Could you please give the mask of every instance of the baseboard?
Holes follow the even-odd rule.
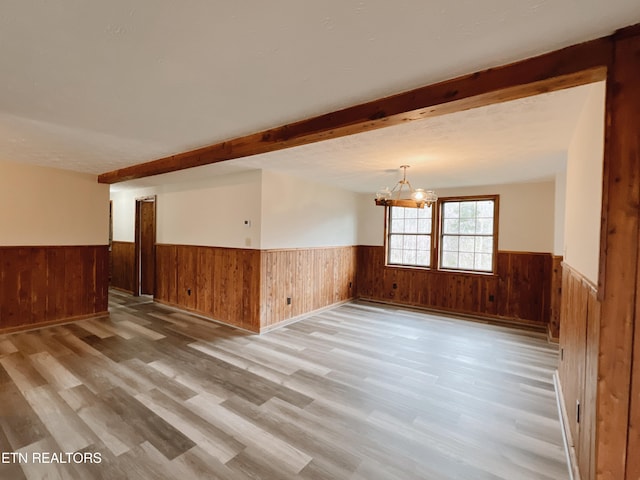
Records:
[[[118,286],[110,285],[109,284],[109,289],[113,289],[118,291],[132,295],[134,295],[134,292],[131,290],[126,289]]]
[[[409,309],[451,317],[460,318],[469,320],[498,326],[515,327],[532,331],[539,333],[546,334],[547,327],[546,324],[541,324],[537,322],[509,317],[505,317],[476,314],[451,310],[434,308],[420,305],[415,305],[395,302],[364,297],[357,297],[356,300],[367,302],[380,304]]]
[[[260,334],[267,333],[271,331],[297,322],[314,315],[333,309],[337,307],[354,301],[354,297],[346,300],[340,301],[321,308],[310,311],[282,321],[275,324],[270,325],[260,329]]]
[[[109,316],[109,311],[102,311],[104,312],[99,312],[60,319],[42,322],[35,324],[24,325],[2,328],[0,328],[0,335],[8,334],[27,331],[36,330],[43,328],[71,323],[85,319]]]
[[[555,390],[559,417],[560,420],[562,433],[570,480],[581,480],[580,472],[578,467],[574,444],[568,422],[568,417],[566,412],[564,399],[557,369],[553,376]]]
[[[559,344],[559,337],[555,337],[551,332],[550,325],[547,325],[547,339],[549,343],[558,344]]]
[[[159,299],[154,299],[154,301],[174,310],[182,312],[188,313],[202,319],[226,326],[244,331],[253,334],[263,334],[276,329],[286,326],[322,312],[329,310],[350,302],[355,299],[350,299],[342,301],[302,314],[262,328],[258,331],[251,330],[213,318],[196,311]]]
[[[220,320],[214,318],[206,315],[201,312],[194,310],[160,299],[154,298],[153,301],[163,305],[178,312],[187,313],[201,319],[209,321],[217,324],[222,325],[244,331],[245,332],[253,334],[258,334],[261,332],[257,331],[251,330]]]

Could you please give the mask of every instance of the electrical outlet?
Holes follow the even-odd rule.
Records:
[[[291,297],[287,297],[287,305],[291,305],[292,301],[292,298]]]
[[[188,291],[187,292],[188,296],[191,296],[191,292],[192,293],[190,288],[186,290]]]

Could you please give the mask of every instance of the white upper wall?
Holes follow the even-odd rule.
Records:
[[[134,242],[135,198],[157,195],[157,243],[261,249],[302,248],[355,245],[357,241],[357,194],[272,172],[253,171],[217,176],[199,181],[113,192],[114,240]]]
[[[109,186],[98,184],[96,175],[83,174],[57,169],[4,161],[0,162],[0,246],[23,246],[90,245],[108,245],[109,215]]]
[[[146,188],[148,189],[112,191],[110,197],[112,204],[113,240],[118,241],[134,242],[135,220],[135,199],[156,193],[153,188]]]
[[[358,198],[358,245],[379,246],[384,245],[384,239],[385,209],[374,204],[374,194],[360,194]]]
[[[279,173],[263,171],[262,198],[262,249],[301,248],[356,245],[357,241],[358,209],[358,194],[340,189],[310,182]]]
[[[567,180],[566,171],[563,171],[556,174],[555,185],[555,201],[554,224],[554,245],[553,254],[559,256],[564,256],[564,244],[565,238],[564,234],[566,209],[566,184]]]
[[[130,190],[112,192],[114,227],[114,240],[134,242],[135,225],[135,199],[151,195],[157,195],[157,242],[167,244],[213,246],[260,249],[262,175],[260,171],[251,171],[243,173],[233,174],[209,178],[199,181]],[[249,224],[245,225],[245,219]]]
[[[594,85],[579,119],[568,153],[566,195],[565,236],[564,261],[595,284],[598,278],[600,247],[600,232],[602,188],[603,154],[604,150],[605,84],[602,82]]]
[[[500,195],[498,249],[507,251],[552,252],[554,247],[554,206],[555,186],[553,181],[547,182],[500,185],[492,186],[440,189],[436,192],[441,197],[494,194]],[[360,195],[359,243],[365,245],[384,245],[384,208],[374,205],[373,195]]]

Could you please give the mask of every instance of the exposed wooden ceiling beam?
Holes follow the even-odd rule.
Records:
[[[219,162],[278,150],[372,130],[438,115],[455,112],[571,87],[605,79],[612,56],[612,37],[601,38],[507,65],[482,71],[445,81],[293,123],[186,152],[101,174],[98,178],[99,183],[115,183]]]

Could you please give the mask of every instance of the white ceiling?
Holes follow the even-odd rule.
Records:
[[[150,0],[113,0],[106,2],[4,0],[0,9],[0,159],[55,166],[78,171],[100,173],[265,129],[474,71],[506,63],[612,33],[616,29],[640,21],[638,0],[456,0],[408,0],[392,2],[381,0],[324,0],[320,2],[293,0],[237,2]],[[488,114],[473,111],[453,119],[437,119],[431,124],[413,125],[404,131],[368,133],[368,139],[344,138],[323,146],[332,156],[334,167],[349,149],[367,151],[357,165],[389,169],[406,161],[391,145],[423,135],[442,147],[429,153],[434,169],[446,168],[452,178],[463,157],[478,162],[470,143],[474,137],[486,139],[487,130],[459,138],[451,127],[455,124],[480,125],[490,122]],[[311,158],[311,147],[303,147],[297,152],[279,152],[263,156],[280,169],[291,169],[298,155]],[[507,136],[495,137],[476,149],[490,155],[514,155]],[[414,147],[416,171],[428,159]],[[518,156],[540,156],[542,152],[520,149]],[[535,141],[525,135],[516,137],[538,149]],[[346,181],[344,172],[334,174],[336,182]]]
[[[385,128],[365,133],[227,162],[232,165],[273,170],[360,192],[374,192],[382,186],[392,186],[400,177],[400,164],[411,165],[407,175],[414,187],[439,188],[536,181],[550,179],[566,167],[566,153],[581,111],[589,93],[604,96],[603,82],[574,88]]]

